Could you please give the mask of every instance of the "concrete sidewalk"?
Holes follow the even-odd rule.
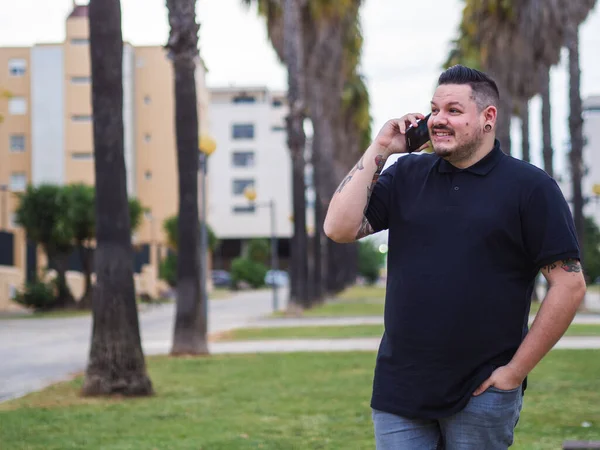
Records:
[[[379,346],[380,338],[359,338],[341,339],[291,339],[215,342],[209,344],[210,354],[232,354],[255,353],[312,352],[376,351]],[[600,349],[600,337],[590,337],[568,336],[562,338],[553,349]],[[162,353],[168,351],[170,342],[166,341],[151,341],[144,343],[144,350],[149,353]]]
[[[260,318],[246,323],[245,327],[250,328],[275,328],[321,326],[346,326],[369,325],[383,325],[383,316],[358,316],[356,317],[300,317],[278,318]],[[600,314],[578,314],[572,322],[574,324],[579,324],[600,325]],[[534,316],[530,316],[529,322],[533,322]]]

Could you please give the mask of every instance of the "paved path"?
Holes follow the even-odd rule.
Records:
[[[52,383],[67,378],[70,374],[84,370],[87,363],[91,333],[91,316],[45,319],[20,319],[0,320],[0,401],[19,396],[32,391],[40,389]],[[252,292],[243,292],[226,299],[209,301],[209,333],[245,326],[248,322],[272,313],[272,299],[270,291],[263,290]],[[166,353],[170,350],[175,307],[172,303],[152,307],[139,315],[142,341],[146,354]],[[280,300],[281,308],[285,308],[286,292],[280,292]],[[158,348],[151,342],[162,342]]]
[[[261,318],[248,322],[244,327],[251,328],[271,328],[299,327],[310,326],[344,326],[367,325],[383,325],[383,317],[379,316],[358,316],[356,317],[310,317],[268,318]],[[583,324],[600,325],[600,314],[578,314],[573,321],[573,324]],[[533,321],[534,316],[530,316],[529,323]]]
[[[351,339],[296,339],[266,340],[223,342],[212,343],[209,347],[212,354],[260,353],[287,352],[304,352],[377,351],[381,338],[353,338]],[[600,337],[563,337],[553,349],[600,349]],[[165,349],[164,343],[158,342],[149,342],[148,345],[156,350]]]

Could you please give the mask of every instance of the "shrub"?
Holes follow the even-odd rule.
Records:
[[[254,288],[262,287],[265,283],[265,278],[268,268],[263,264],[252,260],[248,258],[237,258],[232,261],[231,270],[232,283],[237,287],[239,282],[245,282],[249,284]]]
[[[37,279],[27,283],[22,291],[18,292],[14,299],[18,303],[26,307],[35,309],[36,310],[41,310],[50,309],[56,301],[56,295],[55,282],[46,283]]]
[[[384,262],[384,255],[380,253],[375,243],[369,240],[359,241],[359,272],[366,280],[368,284],[373,284],[379,279],[379,272]]]
[[[270,253],[270,245],[268,239],[253,239],[249,241],[247,251],[247,256],[250,260],[264,264],[268,264]]]

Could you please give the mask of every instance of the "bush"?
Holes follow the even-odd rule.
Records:
[[[381,253],[374,242],[367,240],[359,242],[359,260],[358,262],[360,275],[364,277],[368,284],[373,284],[379,279],[379,272],[384,262],[385,256]]]
[[[268,239],[253,239],[248,242],[247,255],[248,259],[258,263],[267,264],[269,260],[270,252],[270,245]]]
[[[171,251],[164,260],[160,263],[159,270],[159,278],[164,280],[172,287],[176,287],[177,277],[177,255]]]
[[[248,258],[237,258],[232,261],[231,270],[232,283],[237,287],[239,282],[245,282],[249,284],[254,288],[262,287],[265,283],[265,277],[268,270],[264,264],[251,260]]]
[[[37,310],[41,310],[50,309],[56,301],[56,295],[55,282],[45,283],[42,280],[36,280],[26,283],[23,291],[17,293],[14,299],[15,301],[23,306]]]

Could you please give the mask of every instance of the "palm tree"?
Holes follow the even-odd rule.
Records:
[[[302,11],[303,0],[283,0],[283,22],[284,58],[288,71],[288,95],[289,114],[287,118],[287,126],[288,146],[291,152],[293,172],[293,184],[294,232],[292,249],[293,291],[292,303],[305,307],[309,307],[308,258],[308,243],[306,229],[306,208],[305,193],[306,189],[304,176],[306,164],[304,155],[306,140],[303,126],[305,115],[305,90],[306,86],[304,66],[305,62]]]
[[[540,92],[542,103],[542,111],[541,116],[543,150],[542,148],[544,169],[551,177],[554,177],[553,162],[553,154],[551,128],[551,111],[550,88],[550,69],[546,70],[543,70],[541,76]]]
[[[121,29],[121,9],[119,0],[91,0],[89,6],[91,72],[92,78],[93,137],[94,141],[96,197],[96,231],[97,247],[95,253],[96,287],[93,291],[93,325],[88,367],[82,391],[84,395],[150,395],[153,391],[151,382],[147,374],[140,336],[133,275],[131,236],[124,153],[122,65],[123,55],[123,45]]]
[[[304,32],[304,19],[308,2],[303,0],[285,0],[281,2],[274,0],[259,0],[258,5],[259,14],[265,17],[269,38],[279,58],[288,68],[288,103],[290,111],[287,120],[288,143],[292,164],[292,183],[293,223],[294,229],[291,245],[291,271],[289,309],[302,309],[310,306],[310,293],[315,290],[309,286],[308,265],[308,238],[306,228],[305,172],[306,162],[304,153],[306,140],[303,125],[306,113],[305,74],[306,46]],[[257,0],[242,0],[247,7]]]
[[[522,160],[528,162],[531,160],[530,153],[530,147],[529,124],[529,100],[524,100],[521,104],[520,111],[519,111],[521,119],[521,126],[522,148]]]
[[[179,182],[179,213],[178,230],[180,241],[186,245],[179,245],[177,264],[177,303],[173,343],[171,353],[175,355],[184,354],[208,354],[206,318],[203,313],[207,298],[203,298],[204,293],[200,288],[200,270],[199,237],[198,187],[199,152],[197,99],[195,73],[199,53],[198,48],[198,36],[199,26],[196,22],[195,0],[167,0],[168,16],[170,27],[169,39],[166,46],[173,64],[174,73],[175,117]]]

